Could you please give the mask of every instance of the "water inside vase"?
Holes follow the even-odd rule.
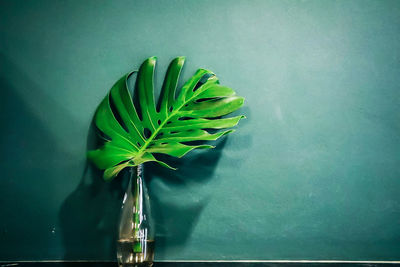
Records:
[[[154,254],[154,240],[143,240],[125,239],[121,239],[117,241],[117,253],[118,263],[120,267],[148,267],[153,266]]]

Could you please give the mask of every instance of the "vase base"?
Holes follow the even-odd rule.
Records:
[[[149,263],[150,262],[145,263],[147,262],[143,262],[141,263],[124,263],[126,264],[119,263],[119,266],[122,267],[151,267],[153,266],[153,262]]]
[[[122,239],[117,241],[117,253],[118,263],[120,267],[149,267],[153,266],[154,252],[154,240],[142,240],[126,239]]]

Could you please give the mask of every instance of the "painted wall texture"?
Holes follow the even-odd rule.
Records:
[[[217,150],[193,152],[185,159],[168,161],[180,170],[173,172],[151,164],[146,167],[157,223],[156,260],[282,259],[400,260],[400,1],[277,1],[176,1],[0,1],[0,169],[0,260],[88,259],[97,260],[114,260],[116,226],[126,179],[122,177],[110,183],[102,182],[101,173],[86,162],[85,153],[96,141],[91,121],[97,106],[115,81],[150,56],[158,56],[157,83],[159,88],[169,61],[177,55],[188,56],[182,80],[191,76],[199,66],[215,71],[222,83],[235,89],[239,95],[246,97],[246,103],[240,112],[248,116],[240,124],[237,132],[218,143]]]

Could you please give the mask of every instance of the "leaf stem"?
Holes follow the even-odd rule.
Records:
[[[142,183],[141,178],[141,169],[140,165],[136,167],[136,171],[135,176],[131,178],[134,179],[132,182],[134,186],[134,208],[133,221],[134,225],[133,234],[133,251],[136,253],[141,253],[142,251],[142,246],[140,238],[140,229],[142,206],[141,199],[143,192],[140,191],[142,191],[141,184]]]

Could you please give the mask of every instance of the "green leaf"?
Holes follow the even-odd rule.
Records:
[[[156,154],[164,154],[175,157],[181,157],[193,149],[208,148],[214,148],[210,145],[190,145],[185,142],[216,140],[222,136],[233,132],[233,130],[219,130],[234,127],[244,116],[220,118],[242,107],[245,98],[237,96],[231,88],[220,85],[217,77],[210,70],[200,69],[181,87],[179,95],[175,96],[181,71],[184,65],[185,57],[177,57],[170,64],[167,70],[157,106],[154,97],[154,75],[156,60],[154,56],[144,61],[137,72],[134,100],[128,90],[127,79],[136,72],[128,73],[116,82],[99,106],[95,115],[95,124],[105,137],[105,141],[102,146],[97,149],[88,152],[88,158],[92,160],[97,167],[104,170],[104,179],[109,180],[113,178],[126,167],[134,166],[151,161],[157,162],[167,168],[175,169],[156,158]]]

